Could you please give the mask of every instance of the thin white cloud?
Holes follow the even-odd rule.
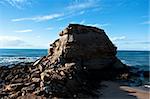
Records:
[[[72,10],[80,10],[90,8],[98,6],[97,5],[97,0],[76,0],[68,6],[67,9]]]
[[[142,15],[144,16],[140,16],[143,18],[149,18],[149,15]]]
[[[46,30],[52,30],[54,28],[52,27],[47,27]]]
[[[86,23],[85,22],[85,20],[83,20],[79,23],[82,24]]]
[[[23,41],[21,37],[13,36],[0,36],[0,48],[13,48],[22,47],[26,47],[29,46],[27,47],[31,46],[31,45],[24,41]]]
[[[113,41],[117,41],[126,39],[126,36],[119,36],[121,37],[117,37],[109,38]]]
[[[86,9],[89,8],[94,8],[92,9],[99,8],[97,1],[99,0],[82,0],[84,1],[78,0],[76,0],[65,9],[65,13],[57,13],[40,16],[30,17],[18,18],[10,20],[14,22],[25,21],[33,21],[38,22],[50,20],[54,19],[58,19],[56,20],[59,21],[73,17],[73,16],[82,15],[85,13],[86,13]]]
[[[82,11],[78,13],[80,14],[78,15],[81,15],[85,13],[87,11]]]
[[[146,22],[142,22],[141,24],[145,24],[149,25],[150,23],[150,21],[144,21]]]
[[[41,36],[36,36],[37,38],[41,38]]]
[[[22,21],[34,21],[38,22],[43,21],[50,20],[61,17],[65,14],[58,13],[60,14],[52,14],[40,16],[33,17],[25,18],[12,19],[11,21],[15,22]]]
[[[72,11],[68,11],[68,13],[65,13],[63,17],[58,18],[57,21],[59,21],[70,18],[76,16],[82,15],[86,12],[84,11],[80,11],[76,12]]]
[[[126,44],[142,44],[149,45],[150,43],[150,41],[134,41],[130,42],[132,41],[123,42]]]
[[[14,32],[22,33],[31,32],[33,31],[31,29],[28,29],[24,30],[18,30]]]
[[[106,24],[99,24],[99,27],[103,27],[111,25],[108,23],[104,23]]]
[[[85,22],[85,20],[83,20],[79,22],[73,21],[69,23],[73,24],[84,24]]]
[[[27,5],[30,5],[31,4],[31,0],[4,0],[0,1],[4,3],[2,4],[8,4],[13,7],[20,9],[24,8],[26,4]]]
[[[0,36],[0,41],[11,40],[9,41],[14,40],[20,40],[20,38],[15,36]]]
[[[66,28],[66,26],[61,26],[57,29],[62,30]]]
[[[109,23],[105,23],[103,24],[85,24],[87,25],[97,27],[105,27],[111,25]]]

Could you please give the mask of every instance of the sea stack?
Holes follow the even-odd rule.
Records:
[[[110,40],[104,31],[104,30],[94,27],[76,24],[69,24],[69,26],[59,33],[60,37],[58,40],[56,40],[52,45],[51,43],[51,47],[49,50],[48,55],[49,53],[48,60],[49,58],[52,63],[59,61],[65,63],[69,63],[76,62],[80,64],[81,66],[86,68],[89,70],[99,70],[103,68],[110,67],[114,66],[115,63],[118,62],[118,59],[116,58],[117,48]],[[118,65],[120,66],[115,66],[117,68],[123,68],[123,65]]]
[[[33,97],[42,96],[41,99],[58,97],[59,98],[88,98],[99,97],[99,93],[97,94],[98,85],[100,80],[106,79],[111,80],[109,79],[114,79],[117,77],[123,78],[127,78],[127,74],[124,73],[128,70],[126,65],[125,65],[116,57],[117,49],[114,45],[110,40],[104,31],[104,30],[94,27],[81,25],[77,24],[71,24],[66,28],[60,32],[60,38],[56,40],[52,45],[51,43],[48,53],[48,55],[41,58],[36,61],[32,64],[27,64],[23,65],[19,64],[12,68],[1,67],[0,71],[1,75],[0,75],[2,83],[0,83],[0,98],[11,98],[26,99],[26,97],[31,96],[29,99]],[[123,74],[123,76],[119,75]]]
[[[124,73],[127,71],[127,67],[116,57],[117,49],[117,48],[110,40],[104,31],[104,30],[94,27],[76,24],[69,24],[69,26],[59,33],[60,37],[60,38],[50,45],[51,46],[48,51],[48,55],[35,62],[34,65],[40,72],[41,80],[43,83],[41,88],[45,88],[47,85],[47,90],[48,94],[53,93],[52,96],[63,97],[74,97],[74,95],[80,97],[85,98],[93,96],[95,97],[95,91],[93,94],[93,89],[96,84],[97,81],[105,79],[114,79],[122,73]],[[126,76],[122,78],[125,78],[129,75],[124,75]],[[83,95],[86,93],[86,96]]]

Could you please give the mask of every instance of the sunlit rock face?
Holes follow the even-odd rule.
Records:
[[[116,49],[117,49],[110,40],[104,31],[104,30],[96,28],[96,27],[87,26],[76,24],[71,24],[61,32],[60,33],[60,38],[57,40],[52,44],[51,43],[51,47],[49,50],[49,59],[53,62],[63,59],[66,62],[71,62],[76,61],[80,62],[82,66],[86,67],[88,69],[101,69],[104,67],[106,67],[112,65],[116,60]]]

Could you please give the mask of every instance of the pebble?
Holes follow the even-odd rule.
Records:
[[[86,69],[86,67],[83,67],[83,69]]]
[[[60,72],[60,73],[63,77],[65,75],[63,71]]]
[[[39,82],[40,80],[40,78],[32,78],[32,81],[35,82]]]
[[[72,79],[72,76],[70,76],[69,79]]]

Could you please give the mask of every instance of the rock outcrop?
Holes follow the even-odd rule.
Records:
[[[60,35],[60,39],[56,40],[52,45],[51,43],[51,47],[49,50],[49,59],[50,59],[52,63],[58,61],[65,61],[66,63],[75,61],[80,62],[80,64],[88,69],[101,69],[108,66],[112,66],[112,64],[116,62],[117,59],[115,55],[116,55],[117,51],[115,50],[117,49],[109,39],[104,30],[96,28],[96,27],[87,26],[75,24],[71,24],[58,35]]]
[[[95,27],[87,26],[76,24],[71,24],[59,34],[60,38],[50,45],[51,47],[48,52],[48,55],[43,57],[39,59],[32,65],[24,66],[20,67],[20,66],[15,67],[15,69],[1,68],[1,79],[2,82],[0,88],[0,97],[5,98],[16,98],[20,96],[29,95],[29,94],[41,96],[48,98],[59,97],[72,98],[81,97],[83,98],[96,97],[97,90],[95,90],[98,86],[97,82],[103,78],[108,79],[116,79],[114,78],[122,73],[125,73],[127,69],[125,65],[116,57],[117,49],[109,39],[104,30]],[[6,73],[2,73],[5,70]]]

